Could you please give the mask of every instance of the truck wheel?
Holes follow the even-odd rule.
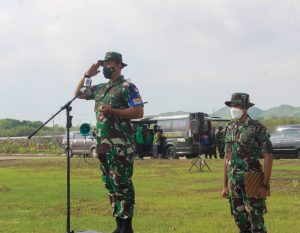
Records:
[[[178,159],[178,155],[176,155],[176,148],[174,146],[170,146],[166,148],[165,153],[167,159]]]
[[[96,148],[92,148],[90,154],[91,157],[96,158],[97,158],[98,154],[97,156]]]

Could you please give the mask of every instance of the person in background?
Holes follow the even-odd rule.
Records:
[[[225,150],[224,152],[225,146],[225,141],[223,127],[220,126],[218,129],[218,131],[216,135],[216,147],[217,147],[220,158],[222,159],[224,158]]]
[[[136,146],[137,146],[136,150],[138,155],[140,159],[142,159],[144,154],[144,144],[143,129],[143,125],[141,124],[139,124],[137,128],[136,137]]]
[[[154,134],[152,129],[148,129],[148,130],[145,142],[146,152],[144,153],[150,156],[153,157],[152,150],[152,146]]]
[[[154,128],[154,136],[153,140],[152,147],[153,158],[156,159],[161,157],[160,155],[159,157],[160,153],[161,137],[161,133],[157,125],[155,125]]]
[[[206,159],[209,155],[210,151],[210,140],[209,133],[207,132],[203,132],[205,133],[201,134],[200,139],[201,149],[202,147],[201,151],[203,155],[204,153]]]
[[[214,127],[213,127],[210,134],[210,140],[209,153],[209,157],[211,160],[213,156],[216,159],[217,158],[216,147],[215,129]]]

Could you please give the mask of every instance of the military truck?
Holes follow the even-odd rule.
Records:
[[[225,124],[229,120],[216,117],[210,117],[207,113],[199,112],[193,113],[183,113],[173,114],[161,116],[155,116],[145,117],[141,119],[132,121],[135,130],[138,124],[142,124],[146,125],[150,128],[154,125],[158,125],[162,131],[162,141],[161,150],[166,158],[171,159],[176,159],[181,156],[185,156],[188,158],[195,157],[204,150],[203,145],[201,145],[201,137],[204,135],[211,136],[212,130],[213,125],[217,126]]]

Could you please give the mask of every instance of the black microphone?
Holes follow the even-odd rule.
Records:
[[[86,91],[87,87],[81,87],[83,88],[79,88],[81,89],[77,92],[76,97],[80,96],[82,94]]]

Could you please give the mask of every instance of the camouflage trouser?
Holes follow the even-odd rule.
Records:
[[[133,184],[131,178],[133,174],[133,153],[127,154],[121,153],[114,147],[107,150],[106,146],[100,143],[97,147],[100,163],[100,168],[102,172],[102,179],[104,183],[106,188],[109,192],[109,199],[112,207],[113,217],[118,217],[122,219],[133,218],[135,200],[135,196]]]
[[[267,211],[265,203],[265,199],[259,198],[261,199],[250,198],[246,197],[244,184],[235,182],[235,185],[231,180],[229,183],[230,186],[229,191],[229,199],[231,207],[231,212],[234,217],[235,222],[241,233],[266,233],[266,229],[264,224],[264,220],[263,216]]]

